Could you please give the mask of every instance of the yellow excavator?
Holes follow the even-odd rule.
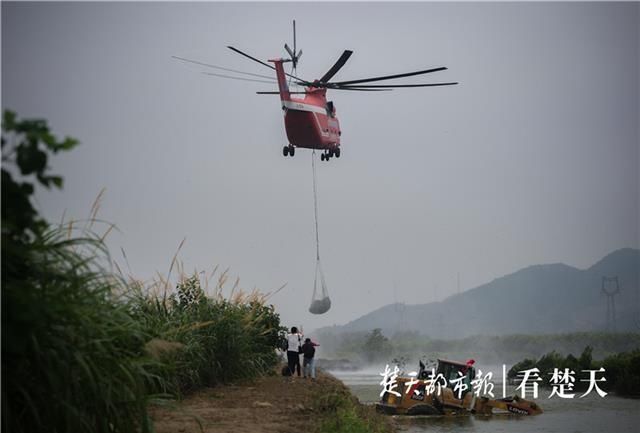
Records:
[[[420,361],[420,370],[417,377],[396,377],[394,390],[397,394],[388,391],[384,393],[380,402],[376,404],[377,410],[383,413],[395,415],[456,415],[469,414],[488,415],[502,413],[507,413],[521,415],[537,415],[543,412],[542,408],[534,402],[516,396],[498,399],[489,398],[484,396],[477,396],[474,392],[471,382],[476,376],[475,369],[470,362],[464,363],[448,360],[438,359],[434,378],[430,378],[423,363]],[[451,382],[456,380],[460,381],[466,385],[459,388],[465,391],[451,388]],[[438,392],[432,392],[438,388],[434,382],[437,378],[444,378]]]

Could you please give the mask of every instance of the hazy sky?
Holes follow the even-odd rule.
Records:
[[[38,194],[38,206],[49,219],[85,218],[98,192],[107,189],[99,216],[120,228],[108,238],[114,256],[122,265],[122,246],[137,277],[150,278],[156,270],[165,273],[181,239],[187,239],[180,256],[187,269],[210,270],[218,264],[240,277],[241,287],[269,290],[288,284],[273,300],[286,325],[301,324],[307,329],[346,322],[390,302],[425,303],[456,293],[458,272],[462,291],[532,264],[562,262],[584,269],[614,249],[639,246],[639,3],[335,3],[331,4],[225,3],[2,3],[2,107],[14,109],[22,117],[45,117],[57,134],[78,137],[82,146],[51,161],[53,171],[65,175],[65,190]],[[460,86],[375,93],[331,92],[342,126],[342,156],[327,163],[318,161],[321,256],[334,307],[323,317],[307,313],[312,290],[315,261],[311,153],[301,148],[294,158],[284,158],[280,150],[287,141],[277,96],[256,96],[256,90],[272,90],[273,86],[217,78],[200,73],[206,69],[172,60],[173,54],[258,74],[271,72],[225,49],[231,44],[262,59],[284,56],[283,42],[291,42],[291,19],[298,21],[298,46],[304,50],[297,74],[309,79],[320,77],[346,48],[355,53],[335,78],[343,80],[443,66],[450,70],[403,82],[460,81]]]

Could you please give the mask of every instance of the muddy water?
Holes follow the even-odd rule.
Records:
[[[467,416],[457,417],[395,417],[400,431],[412,433],[437,432],[467,432],[494,433],[498,432],[521,433],[600,433],[605,432],[628,433],[640,433],[640,400],[622,398],[609,394],[603,398],[594,392],[583,398],[578,398],[581,393],[577,393],[573,399],[561,399],[556,396],[549,398],[549,390],[541,389],[537,402],[545,411],[542,415],[529,417],[525,416],[505,415],[486,417]],[[381,378],[376,371],[366,371],[362,372],[331,372],[338,378],[344,382],[363,403],[375,403],[379,398],[379,394],[382,389],[379,383]],[[502,397],[502,383],[496,381],[494,393],[497,397]],[[515,387],[507,386],[507,396],[516,394]]]

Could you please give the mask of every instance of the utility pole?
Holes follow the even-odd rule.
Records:
[[[616,331],[616,324],[615,303],[614,296],[620,293],[620,290],[618,276],[612,277],[608,277],[602,276],[601,292],[607,296],[606,321],[606,327],[607,331],[614,332]]]

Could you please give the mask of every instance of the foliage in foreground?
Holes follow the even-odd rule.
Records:
[[[313,405],[315,410],[320,413],[322,418],[319,425],[319,433],[386,433],[392,431],[388,418],[376,412],[373,406],[362,405],[358,401],[347,389],[343,388],[318,396],[315,400]]]
[[[152,430],[147,413],[147,402],[167,392],[180,393],[202,386],[229,381],[262,373],[275,362],[274,350],[278,343],[279,317],[260,297],[206,298],[197,278],[185,279],[178,287],[178,297],[151,295],[139,285],[116,276],[105,266],[111,262],[102,239],[85,231],[80,237],[71,235],[71,227],[51,227],[40,217],[32,204],[34,185],[62,187],[62,177],[49,175],[47,163],[50,153],[73,148],[77,141],[68,138],[60,142],[52,135],[44,121],[19,121],[13,113],[4,112],[2,130],[2,430],[10,432],[127,432]]]
[[[125,306],[113,300],[112,293],[115,282],[106,275],[91,268],[91,262],[73,249],[91,244],[100,245],[90,240],[64,239],[59,231],[45,233],[29,246],[29,261],[25,263],[25,273],[11,277],[3,272],[2,317],[3,356],[2,413],[4,430],[13,432],[28,431],[88,432],[129,431],[147,426],[145,405],[150,393],[157,389],[160,381],[150,373],[153,361],[143,356],[143,348],[147,336],[141,326],[129,316]]]

